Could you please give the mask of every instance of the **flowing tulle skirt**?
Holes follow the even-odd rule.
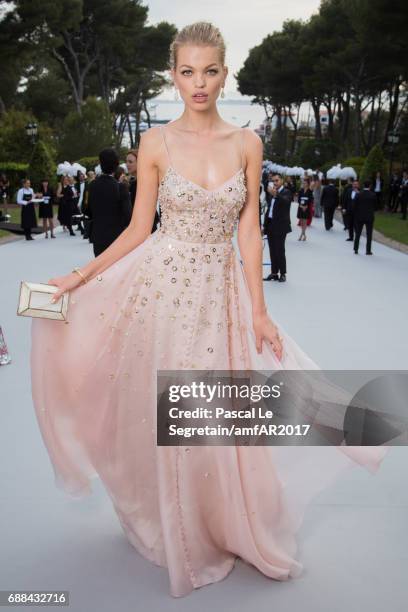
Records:
[[[266,576],[281,580],[301,574],[302,564],[296,557],[297,546],[295,536],[310,500],[347,468],[361,464],[374,474],[386,452],[385,447],[323,447],[215,446],[168,447],[156,445],[156,373],[158,369],[193,369],[314,370],[319,368],[302,350],[277,321],[284,344],[283,360],[279,363],[270,345],[264,341],[262,354],[257,354],[251,315],[251,301],[245,277],[232,243],[190,243],[177,240],[158,230],[131,252],[95,278],[71,291],[68,323],[42,319],[32,319],[32,393],[39,426],[53,466],[57,485],[73,496],[90,494],[92,477],[101,477],[128,539],[139,552],[154,563],[168,568],[172,596],[184,596],[194,588],[223,579],[232,569],[237,556],[257,567]]]

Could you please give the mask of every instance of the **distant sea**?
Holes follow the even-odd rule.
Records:
[[[258,128],[265,118],[265,113],[263,107],[259,105],[252,105],[246,101],[236,100],[218,100],[217,104],[219,113],[225,121],[238,126],[246,125],[249,120],[249,127],[253,129]],[[183,101],[155,99],[151,99],[148,105],[152,120],[154,119],[171,121],[177,118],[182,114],[184,105]],[[124,145],[128,144],[126,132],[124,138]],[[155,109],[151,108],[155,105]]]

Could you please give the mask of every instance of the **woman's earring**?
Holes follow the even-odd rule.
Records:
[[[221,98],[225,98],[224,87],[223,87],[221,91]]]
[[[176,87],[175,90],[175,92],[174,99],[177,100],[179,99],[178,91]]]

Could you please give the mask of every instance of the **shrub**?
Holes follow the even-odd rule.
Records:
[[[87,171],[92,170],[99,164],[99,158],[95,156],[91,156],[89,157],[83,157],[77,160],[74,161],[76,161],[87,169]]]
[[[56,183],[56,162],[53,160],[47,147],[40,139],[36,144],[28,170],[28,175],[31,181],[32,186],[35,191],[38,188],[40,183],[43,178],[47,177],[52,183]]]
[[[343,167],[353,167],[356,172],[359,178],[361,175],[362,169],[366,158],[362,157],[353,157],[345,160],[342,164]]]
[[[7,177],[10,183],[10,201],[12,201],[15,193],[21,186],[21,182],[24,177],[28,175],[28,163],[21,163],[2,161],[4,162],[0,162],[0,173],[4,173]]]
[[[26,133],[26,124],[35,122],[38,126],[38,139],[42,141],[46,144],[52,155],[54,155],[54,142],[51,130],[47,125],[39,122],[31,113],[14,109],[13,108],[1,115],[0,124],[0,148],[3,159],[14,160],[19,163],[29,163],[33,150],[33,145]]]
[[[377,143],[370,151],[367,156],[361,171],[360,181],[370,180],[373,181],[377,172],[380,171],[383,179],[385,179],[387,171],[386,166],[386,162],[381,146]]]

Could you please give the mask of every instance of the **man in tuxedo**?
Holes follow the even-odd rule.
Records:
[[[271,195],[271,199],[267,207],[264,218],[263,233],[267,235],[270,253],[272,273],[262,280],[274,280],[282,282],[286,282],[286,267],[285,242],[287,233],[291,232],[290,213],[290,208],[292,200],[292,193],[283,186],[282,174],[274,173],[271,182],[268,187],[268,190]]]
[[[129,192],[126,186],[115,178],[114,174],[119,164],[119,158],[114,149],[105,149],[98,155],[102,172],[99,176],[89,184],[89,190],[87,214],[91,219],[91,240],[93,244],[94,253],[96,257],[111,245],[129,224],[131,217],[131,208]]]
[[[408,172],[404,170],[400,188],[401,213],[402,213],[401,219],[406,220],[407,218],[408,195]]]
[[[324,216],[325,228],[328,232],[333,226],[333,218],[335,209],[339,206],[339,193],[337,188],[334,183],[334,180],[330,179],[329,184],[324,187],[322,193],[321,200],[321,204],[324,210]]]
[[[401,184],[402,180],[398,175],[399,174],[394,173],[390,179],[389,190],[389,210],[392,212],[396,212],[398,208],[399,202],[399,197],[398,199]]]
[[[381,172],[377,171],[373,181],[374,188],[374,192],[376,197],[376,209],[378,210],[382,208],[382,196],[384,181],[382,177],[381,176]]]
[[[359,191],[359,181],[354,179],[350,185],[347,185],[344,191],[342,199],[342,208],[347,224],[349,236],[346,240],[349,241],[353,241],[354,237],[354,217],[353,208],[354,200],[356,196]]]
[[[366,228],[366,255],[372,255],[371,246],[374,221],[374,213],[377,203],[377,198],[375,194],[371,189],[371,181],[365,181],[363,191],[357,194],[354,200],[353,211],[355,228],[354,253],[358,255],[359,242],[364,224]]]
[[[349,178],[346,184],[343,188],[340,198],[341,207],[344,226],[344,230],[350,229],[349,228],[348,216],[347,209],[347,201],[352,191],[352,180],[353,179]]]

